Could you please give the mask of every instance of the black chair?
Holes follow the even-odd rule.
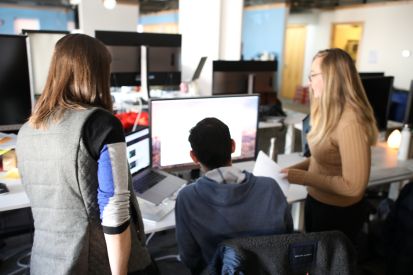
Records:
[[[205,274],[246,274],[262,275],[265,274],[322,274],[356,274],[357,267],[355,250],[350,241],[343,233],[336,231],[326,231],[324,232],[287,234],[267,236],[251,237],[228,240],[223,242],[219,247],[214,257]]]

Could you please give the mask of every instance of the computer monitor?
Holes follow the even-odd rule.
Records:
[[[310,119],[310,115],[307,115],[302,121],[301,141],[302,148],[302,155],[306,157],[310,157],[311,155],[310,149],[308,144],[307,135],[310,131],[311,130]]]
[[[107,47],[112,56],[111,73],[111,86],[132,86],[141,85],[141,62],[146,62],[147,66],[147,77],[149,85],[179,85],[181,81],[181,35],[177,34],[144,33],[132,32],[109,31],[95,31],[95,37],[104,43]],[[141,46],[147,46],[145,60],[142,58]]]
[[[190,129],[194,126],[201,120],[207,117],[215,117],[227,124],[230,130],[231,136],[236,141],[236,149],[232,156],[233,161],[250,160],[255,159],[256,155],[259,95],[241,95],[239,96],[223,96],[188,98],[160,99],[150,100],[150,116],[152,148],[152,163],[154,167],[170,170],[175,170],[181,168],[194,168],[196,167],[189,155],[191,149],[188,139]]]
[[[408,100],[406,104],[406,108],[405,115],[403,122],[410,125],[410,127],[413,127],[413,81],[412,79],[410,86],[410,92],[409,90]]]
[[[377,124],[378,129],[381,131],[385,131],[387,128],[387,123],[388,119],[391,100],[391,96],[393,84],[394,77],[390,76],[384,77],[375,77],[361,78],[362,83],[367,96],[370,103],[373,109]]]
[[[120,86],[136,86],[140,85],[140,77],[141,51],[140,47],[142,43],[141,42],[138,33],[132,32],[99,31],[95,31],[95,37],[103,43],[105,44],[112,57],[112,60],[110,68],[111,72],[111,86],[119,87]]]
[[[0,35],[0,51],[1,55],[0,60],[0,131],[11,131],[18,130],[22,124],[26,122],[31,113],[33,99],[30,88],[29,68],[27,56],[26,41],[26,36],[18,35]]]
[[[139,33],[142,45],[147,46],[147,56],[146,60],[147,64],[147,76],[149,85],[168,86],[178,86],[181,82],[181,54],[182,36],[179,34],[151,33]]]
[[[35,96],[40,96],[44,88],[47,78],[50,65],[54,50],[55,45],[58,40],[70,33],[67,31],[51,31],[29,30],[23,30],[22,32],[28,36],[29,61],[30,67],[31,86]]]
[[[203,68],[207,59],[207,57],[201,57],[201,59],[200,59],[197,67],[191,79],[191,81],[196,81],[200,76]]]
[[[276,83],[277,61],[213,61],[213,84],[212,93],[213,95],[236,94],[257,93],[264,92],[276,92]]]
[[[383,72],[359,72],[359,76],[362,78],[371,77],[381,77],[385,76],[385,73]]]

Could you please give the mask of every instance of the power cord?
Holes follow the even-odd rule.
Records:
[[[138,126],[141,115],[141,114],[143,107],[142,98],[140,97],[138,97],[138,107],[139,105],[138,109],[137,116],[135,120],[133,125],[132,132],[136,131],[137,126]]]

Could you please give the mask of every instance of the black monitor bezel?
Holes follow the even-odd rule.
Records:
[[[29,118],[32,112],[34,104],[34,97],[33,93],[31,89],[30,78],[30,72],[28,56],[27,41],[27,35],[19,34],[0,34],[0,39],[1,37],[20,38],[24,40],[24,41],[26,53],[27,71],[28,75],[27,76],[29,92],[30,104],[30,110],[29,115],[27,119]],[[23,123],[17,123],[0,125],[0,131],[8,132],[11,131],[16,131],[20,129],[21,127],[25,122],[21,122]]]

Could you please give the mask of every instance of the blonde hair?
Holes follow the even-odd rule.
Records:
[[[321,69],[324,85],[324,87],[320,98],[315,98],[311,90],[311,129],[308,135],[315,143],[319,143],[334,130],[343,112],[345,105],[350,107],[355,111],[358,120],[363,126],[365,130],[367,140],[370,145],[374,145],[377,140],[378,132],[374,115],[371,105],[369,103],[353,60],[348,53],[340,49],[335,48],[323,50],[317,53],[313,60],[317,58],[321,58]]]
[[[49,71],[47,80],[43,91],[37,102],[33,113],[29,119],[29,123],[35,128],[46,128],[49,122],[58,122],[63,115],[65,110],[72,109],[79,110],[94,106],[104,108],[112,112],[112,103],[110,93],[110,68],[111,58],[110,54],[104,45],[99,41],[89,36],[82,34],[69,34],[60,39],[56,44]]]

